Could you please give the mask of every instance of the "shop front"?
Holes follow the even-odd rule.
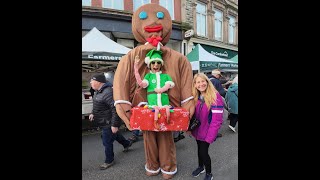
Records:
[[[214,46],[210,46],[205,44],[200,44],[206,51],[216,56],[221,58],[228,59],[228,60],[233,58],[234,57],[238,55],[238,52],[237,51],[229,50],[231,49],[222,48]],[[194,47],[195,46],[199,43],[194,43]]]
[[[235,77],[235,76],[238,72],[238,52],[233,50],[214,46],[207,45],[205,44],[193,42],[194,46],[198,44],[200,44],[203,49],[207,52],[220,58],[227,60],[232,61],[231,63],[229,62],[222,62],[218,63],[205,61],[199,62],[199,66],[202,71],[205,72],[210,72],[214,69],[220,69],[225,78],[229,79]]]

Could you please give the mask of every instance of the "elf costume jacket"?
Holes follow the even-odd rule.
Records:
[[[160,88],[164,86],[166,84],[171,84],[171,89],[174,85],[171,78],[168,74],[162,74],[161,70],[160,72],[154,73],[151,72],[145,75],[147,76],[144,77],[144,81],[148,83],[147,89],[147,93],[148,105],[152,107],[153,106],[155,105],[161,107],[165,105],[169,105],[169,98],[167,92],[161,93],[162,94],[158,94],[153,90],[156,88]]]

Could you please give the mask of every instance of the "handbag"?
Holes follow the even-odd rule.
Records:
[[[194,114],[190,120],[189,127],[188,126],[188,131],[192,131],[201,125],[200,120],[195,117],[195,116]]]

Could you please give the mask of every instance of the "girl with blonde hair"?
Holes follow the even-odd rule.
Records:
[[[211,172],[211,159],[208,152],[209,146],[215,140],[223,121],[223,113],[224,103],[222,98],[218,91],[216,90],[211,82],[206,75],[202,73],[199,73],[194,75],[192,87],[192,91],[194,99],[196,106],[194,115],[196,119],[199,119],[201,123],[199,127],[195,128],[191,133],[195,138],[197,143],[198,151],[198,168],[191,173],[195,177],[199,176],[201,172],[202,173],[206,172],[205,180],[212,180],[213,176]]]

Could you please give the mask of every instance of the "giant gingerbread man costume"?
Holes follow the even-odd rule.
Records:
[[[162,57],[164,63],[162,72],[170,75],[175,85],[168,93],[171,105],[175,107],[182,107],[190,112],[190,117],[192,117],[195,107],[192,94],[192,70],[191,65],[186,58],[180,53],[164,46],[169,41],[172,29],[172,21],[169,12],[160,5],[151,3],[142,6],[133,13],[132,22],[132,32],[137,41],[143,44],[133,49],[121,58],[114,76],[114,97],[116,109],[118,114],[125,123],[128,129],[131,130],[130,124],[131,108],[138,105],[140,103],[147,102],[147,96],[146,89],[140,88],[135,78],[134,69],[135,57],[138,56],[143,60],[151,49],[159,49],[163,52]],[[176,150],[171,131],[162,132],[148,131],[143,131],[144,141],[144,145],[146,162],[145,169],[148,176],[156,175],[161,171],[164,179],[171,179],[177,171]],[[138,65],[138,72],[142,78],[150,71],[144,61],[140,61]]]

